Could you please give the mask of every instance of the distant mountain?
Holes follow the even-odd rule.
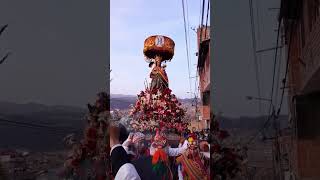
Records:
[[[131,106],[130,105],[135,103],[137,99],[137,96],[131,95],[114,94],[111,94],[110,99],[110,108],[113,109],[127,109]]]
[[[243,117],[235,118],[223,117],[219,117],[217,118],[220,124],[221,128],[226,129],[231,129],[235,130],[238,134],[239,135],[256,133],[261,130],[261,128],[266,124],[264,123],[268,120],[268,116],[259,116],[257,117]],[[288,127],[288,116],[286,115],[281,115],[276,122],[281,124],[280,125],[280,129],[284,129]],[[271,135],[273,134],[272,121],[269,121],[269,122],[263,132],[266,135]]]
[[[83,137],[83,129],[86,123],[84,117],[87,112],[87,109],[79,107],[65,106],[52,106],[35,103],[28,103],[22,104],[7,102],[0,102],[0,148],[24,148],[36,151],[47,151],[60,150],[64,149],[62,141],[66,134],[75,133],[78,138]],[[128,109],[130,105],[135,103],[137,99],[136,96],[128,95],[111,95],[111,108],[124,109]],[[192,99],[180,99],[180,102],[184,103],[191,104]]]
[[[75,132],[78,137],[83,137],[83,129],[86,123],[84,117],[87,111],[86,109],[78,107],[66,106],[50,106],[37,103],[28,103],[22,104],[7,102],[0,102],[0,148],[24,148],[36,151],[41,151],[60,150],[64,148],[63,145],[62,140],[65,135]],[[136,96],[128,95],[111,95],[111,108],[124,109],[128,109],[130,104],[134,104],[136,101]],[[188,102],[188,100],[184,100],[182,101]]]
[[[34,102],[29,103],[21,104],[9,102],[0,102],[0,114],[26,114],[44,112],[48,112],[52,111],[57,112],[74,112],[78,113],[87,111],[83,108],[70,106],[50,106],[37,103],[32,103]]]
[[[137,96],[133,95],[114,94],[111,94],[110,99],[111,110],[112,109],[119,109],[123,110],[124,109],[128,109],[130,106],[135,104],[137,99]],[[185,103],[190,104],[195,100],[191,99],[185,98],[187,99],[178,99],[181,103]]]
[[[116,94],[111,94],[111,96],[109,97],[114,98],[135,98],[138,96],[134,95],[130,95]]]
[[[33,150],[43,150],[47,151],[54,150],[61,150],[63,147],[62,138],[67,134],[75,132],[77,136],[82,136],[82,132],[85,124],[84,117],[86,110],[82,108],[66,106],[51,106],[35,103],[31,103],[21,104],[5,102],[0,102],[0,147],[7,148],[25,148]]]

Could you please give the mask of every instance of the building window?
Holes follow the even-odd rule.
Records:
[[[202,103],[204,106],[208,106],[210,103],[210,91],[206,91],[202,93]]]
[[[319,127],[320,129],[320,122],[316,120],[320,119],[320,91],[319,91],[314,93],[298,96],[296,98],[296,104],[297,124],[296,122],[297,128],[297,132],[298,138],[305,139],[312,139],[316,138],[320,136]]]

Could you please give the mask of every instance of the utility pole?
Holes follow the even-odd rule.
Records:
[[[200,130],[200,123],[198,105],[198,98],[196,94],[197,93],[190,92],[186,92],[189,93],[193,93],[194,95],[194,99],[195,103],[194,101],[195,111],[195,118],[198,125],[198,130]]]
[[[281,123],[277,123],[278,116],[275,114],[275,110],[273,106],[272,119],[273,117],[273,128],[275,132],[274,145],[275,145],[274,150],[274,170],[275,174],[274,174],[276,179],[278,180],[282,180],[283,178],[282,174],[281,161],[279,139],[280,132],[279,134],[280,126],[279,128],[280,124]]]
[[[278,176],[277,165],[277,142],[276,144],[277,140],[277,138],[275,135],[274,140],[274,144],[272,144],[272,148],[273,164],[273,175],[275,180],[279,180],[277,174]],[[274,112],[275,114],[274,106],[272,109],[272,113],[271,118],[273,118],[273,127],[275,131],[276,126],[275,123],[275,119],[274,114],[275,116]]]
[[[196,94],[197,93],[194,93],[195,105],[195,115],[197,122],[198,126],[198,130],[200,130],[200,122],[199,109],[198,102],[198,98]]]
[[[196,112],[195,116],[197,120],[198,124],[198,130],[200,130],[200,124],[199,126],[200,122],[198,108],[198,100],[196,94],[195,95],[195,102],[196,100],[195,105],[195,114]]]
[[[273,138],[267,138],[269,139],[273,139],[274,141],[274,143],[272,144],[272,148],[273,164],[272,162],[273,168],[273,175],[275,180],[283,180],[282,173],[280,157],[279,135],[279,130],[280,128],[276,121],[278,118],[278,114],[276,114],[274,104],[273,106],[272,101],[271,99],[263,98],[259,98],[250,96],[246,96],[246,99],[249,100],[257,100],[270,102],[272,106],[272,112],[270,117],[269,115],[270,120],[272,120],[274,133],[275,134]]]

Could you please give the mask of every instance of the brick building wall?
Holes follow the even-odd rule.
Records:
[[[319,169],[320,165],[320,105],[320,15],[320,1],[316,0],[282,0],[282,4],[281,11],[288,14],[283,14],[285,27],[285,36],[288,50],[290,45],[289,59],[288,80],[287,84],[288,90],[288,99],[291,122],[294,132],[291,136],[292,142],[289,157],[291,171],[295,174],[296,179],[306,179],[311,180],[316,179],[320,179],[320,173]]]
[[[209,127],[210,123],[210,108],[212,108],[210,105],[210,52],[210,27],[204,27],[204,26],[198,28],[197,32],[199,53],[198,54],[199,58],[198,65],[199,83],[199,87],[201,99],[201,104],[199,108],[200,112],[200,121],[201,121],[200,125],[200,129],[204,129]],[[200,41],[201,43],[201,50],[200,47]]]

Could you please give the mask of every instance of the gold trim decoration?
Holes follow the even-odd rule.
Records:
[[[144,42],[144,47],[143,52],[146,58],[150,59],[154,59],[156,55],[157,56],[161,56],[163,61],[172,59],[174,55],[174,50],[175,44],[173,40],[168,37],[160,35],[155,35],[148,37]]]

